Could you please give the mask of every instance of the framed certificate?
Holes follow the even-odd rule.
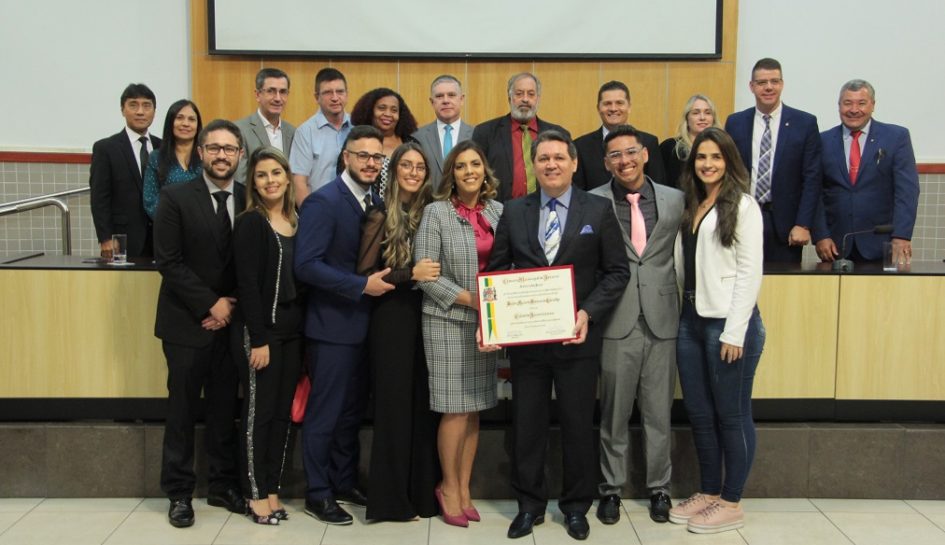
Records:
[[[477,278],[480,311],[479,316],[483,343],[507,346],[561,342],[576,338],[573,332],[576,320],[576,300],[572,265],[565,266],[480,273]]]

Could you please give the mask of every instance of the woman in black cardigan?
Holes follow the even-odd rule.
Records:
[[[304,306],[293,272],[294,238],[298,221],[292,192],[290,188],[291,173],[286,157],[276,148],[262,147],[252,153],[247,166],[246,210],[236,218],[233,235],[234,260],[238,285],[236,313],[234,323],[234,358],[238,366],[244,393],[242,420],[242,485],[251,509],[248,515],[255,523],[275,525],[288,516],[278,496],[286,455],[290,425],[290,409],[301,365]]]

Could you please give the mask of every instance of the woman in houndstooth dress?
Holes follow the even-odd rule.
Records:
[[[503,205],[494,200],[498,184],[481,149],[469,139],[456,145],[445,160],[442,181],[433,202],[426,207],[416,237],[414,254],[415,262],[427,257],[441,264],[441,275],[436,281],[417,283],[424,293],[422,308],[422,329],[429,373],[430,405],[432,410],[443,413],[438,432],[438,448],[444,479],[436,491],[441,503],[441,510],[447,523],[466,526],[469,520],[479,520],[479,515],[471,503],[469,484],[478,441],[479,412],[496,406],[496,353],[479,353],[475,336],[478,325],[478,298],[476,292],[476,274],[485,269]]]

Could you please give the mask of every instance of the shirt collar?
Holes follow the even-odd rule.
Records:
[[[262,113],[262,112],[257,109],[257,113],[259,117],[262,121],[265,128],[272,130],[277,129],[281,127],[281,116],[278,125],[273,125]]]
[[[655,197],[655,192],[650,179],[644,175],[644,181],[638,192],[643,200],[653,200]],[[626,201],[626,196],[632,192],[612,178],[612,187],[614,194],[615,200]]]
[[[128,137],[133,143],[136,142],[143,136],[147,138],[150,142],[150,136],[147,130],[144,134],[140,134],[134,131],[130,128],[126,126],[125,131]]]
[[[222,188],[219,187],[210,180],[205,171],[201,174],[207,186],[208,191],[211,195],[218,191],[225,191],[231,194],[233,193],[233,183],[232,178],[226,187]]]
[[[778,106],[769,114],[773,122],[779,120],[783,107],[783,102],[779,102]],[[764,114],[756,108],[756,113],[755,115],[756,119],[763,119]]]
[[[448,125],[452,127],[454,133],[458,134],[460,127],[461,122],[461,118],[452,123],[446,123],[438,119],[436,121],[437,128],[438,132],[444,132],[444,127]]]
[[[315,116],[315,123],[317,128],[320,129],[327,125],[333,126],[321,110],[319,110]],[[350,114],[345,111],[342,127],[350,126]]]
[[[566,209],[570,209],[570,204],[573,186],[569,186],[567,190],[563,194],[556,198],[558,205],[564,206]],[[546,208],[548,203],[551,199],[551,197],[547,196],[543,190],[539,190],[541,207]]]
[[[868,136],[871,127],[872,119],[870,119],[864,127],[860,129],[861,133],[865,136]],[[844,125],[840,125],[842,126],[843,136],[845,138],[850,138],[851,133],[850,129]]]
[[[342,180],[358,201],[359,203],[363,203],[365,195],[368,194],[369,189],[365,189],[352,178],[346,168],[341,175]]]

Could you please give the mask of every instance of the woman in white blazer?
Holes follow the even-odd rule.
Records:
[[[701,491],[670,510],[670,521],[688,524],[689,532],[714,533],[742,527],[744,516],[740,504],[741,494],[752,463],[755,447],[755,430],[751,412],[751,396],[754,374],[764,346],[765,331],[756,303],[762,280],[763,244],[763,224],[759,206],[748,193],[749,177],[732,138],[720,128],[706,128],[695,140],[680,181],[686,196],[686,208],[677,247],[676,270],[684,300],[677,346],[677,360],[684,401],[691,426],[700,466]]]

